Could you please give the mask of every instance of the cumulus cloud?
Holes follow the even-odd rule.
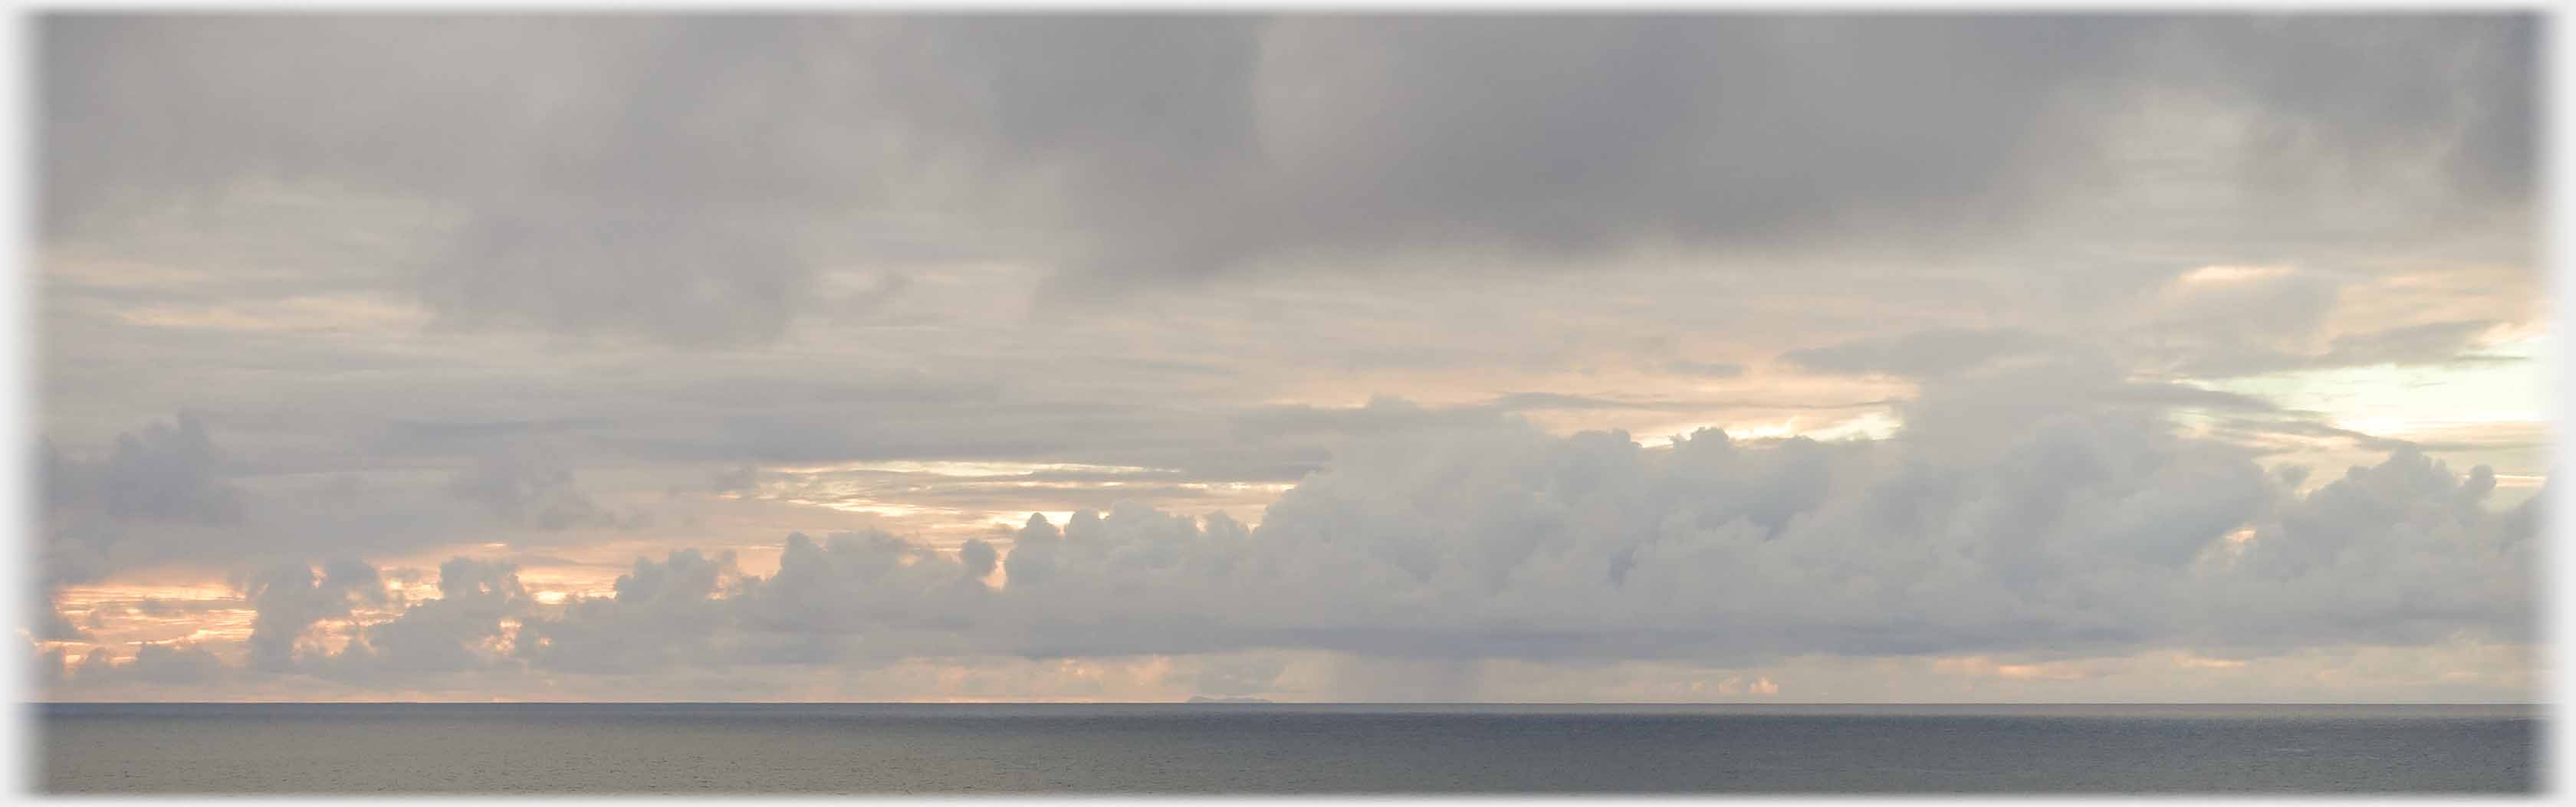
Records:
[[[344,653],[322,661],[344,676],[521,666],[570,672],[622,673],[746,664],[874,664],[903,658],[1216,653],[1262,649],[1328,650],[1395,665],[1351,671],[1379,691],[1430,691],[1472,659],[1672,659],[1742,664],[1805,654],[2099,656],[2178,646],[2254,656],[2320,646],[2421,644],[2463,636],[2529,642],[2539,500],[2500,510],[2488,505],[2496,477],[2482,466],[2463,474],[2409,449],[2301,494],[2294,474],[2265,471],[2244,448],[2182,436],[2152,408],[2069,405],[2020,421],[1927,418],[1880,442],[1740,441],[1709,429],[1651,449],[1615,432],[1556,437],[1510,419],[1420,429],[1354,442],[1246,527],[1218,513],[1197,519],[1134,506],[1077,513],[1062,526],[1035,515],[1012,538],[1001,589],[985,584],[996,553],[990,546],[945,553],[880,532],[788,538],[776,573],[762,578],[693,550],[637,562],[609,596],[547,609],[531,603],[511,567],[458,559],[440,569],[441,596],[362,632]],[[292,597],[254,594],[263,625],[309,622],[315,588],[309,570]],[[1257,671],[1210,670],[1200,689],[1241,692]]]
[[[490,534],[495,526],[527,538],[583,529],[632,529],[649,524],[649,514],[603,507],[577,486],[567,460],[538,440],[459,445],[461,467],[438,482],[341,474],[296,480],[233,454],[202,421],[184,414],[171,423],[155,423],[118,435],[104,456],[84,457],[42,445],[40,473],[45,502],[37,548],[42,587],[88,582],[140,569],[180,566],[234,575],[264,574],[286,566],[456,542],[460,534]]]
[[[503,620],[523,613],[532,601],[511,564],[485,562],[459,557],[440,565],[437,583],[439,597],[414,604],[395,619],[363,628],[341,652],[314,661],[324,675],[382,678],[465,671],[485,666],[505,632]]]
[[[613,596],[603,600],[581,599],[568,603],[562,618],[527,621],[514,642],[515,652],[537,667],[578,672],[619,672],[710,660],[708,642],[721,616],[703,605],[719,592],[725,577],[737,574],[730,553],[711,558],[691,549],[673,553],[664,562],[638,558],[631,572],[616,579]]]
[[[109,568],[158,553],[148,545],[153,534],[167,532],[190,533],[237,524],[243,517],[242,493],[227,478],[226,458],[210,439],[201,421],[183,415],[171,424],[154,423],[117,437],[109,455],[94,462],[63,455],[49,442],[41,446],[40,482],[44,497],[44,568],[50,581],[90,580]]]
[[[81,687],[104,687],[136,683],[156,686],[173,687],[217,685],[237,678],[238,671],[207,648],[187,642],[151,642],[138,645],[129,659],[117,660],[104,651],[94,650],[73,667],[68,682]]]
[[[347,617],[353,604],[383,604],[388,596],[374,567],[352,559],[328,563],[320,573],[303,564],[284,564],[256,574],[240,586],[250,605],[257,613],[248,642],[251,666],[264,670],[284,670],[291,666],[297,640],[315,623],[325,619]]]
[[[1070,645],[1320,645],[1377,655],[1896,653],[1973,648],[2068,650],[2158,642],[2251,641],[2250,610],[2313,630],[2264,631],[2273,642],[2301,635],[2359,641],[2421,641],[2442,630],[2518,631],[2529,622],[2529,508],[2493,515],[2477,505],[2492,487],[2484,470],[2463,479],[2411,452],[2301,499],[2234,449],[2171,438],[2149,423],[2108,415],[2047,418],[2025,432],[1992,434],[2003,446],[1985,457],[1953,458],[1919,448],[1934,443],[1741,445],[1709,432],[1651,451],[1617,435],[1480,434],[1474,439],[1410,438],[1341,459],[1272,506],[1254,534],[1212,524],[1201,532],[1148,512],[1079,517],[1054,541],[1041,530],[1012,555],[1010,600],[1029,599],[1035,634]],[[2282,586],[2296,586],[2296,600],[2217,603],[2217,594],[2283,596]],[[2332,590],[2365,579],[2403,585],[2403,593]],[[2313,553],[2340,559],[2328,567],[2276,562]],[[2426,604],[2419,614],[2374,611],[2402,601]],[[1022,551],[1044,575],[1021,585]],[[2413,485],[2373,484],[2391,475]]]
[[[199,420],[183,415],[172,424],[149,423],[142,431],[118,436],[111,454],[99,465],[87,466],[63,457],[46,448],[48,503],[65,510],[91,506],[112,517],[167,521],[225,522],[239,517],[238,494],[221,479],[224,461]]]

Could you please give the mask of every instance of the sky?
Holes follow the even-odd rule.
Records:
[[[1873,702],[2536,701],[2544,675],[2537,613],[2557,335],[2541,247],[2541,20],[2531,15],[1400,17],[48,15],[31,22],[33,502],[23,646],[42,700],[1337,701]]]

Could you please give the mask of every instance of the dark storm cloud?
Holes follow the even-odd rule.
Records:
[[[1550,255],[1590,253],[1646,237],[1759,245],[1892,228],[1931,227],[2009,212],[2068,143],[2056,93],[2114,67],[2136,40],[2113,27],[2072,20],[1881,21],[1720,17],[1679,19],[1294,19],[1264,30],[1263,71],[1256,86],[1266,171],[1237,172],[1233,205],[1215,208],[1176,198],[1168,214],[1205,210],[1189,221],[1221,217],[1233,226],[1190,227],[1200,240],[1160,266],[1149,258],[1104,270],[1193,273],[1222,269],[1239,260],[1302,252],[1354,254],[1410,248],[1495,244]]]
[[[2121,111],[2179,97],[2249,116],[2259,135],[2255,182],[2278,212],[2318,206],[2295,189],[2312,177],[2368,181],[2428,166],[2463,210],[2522,206],[2530,190],[2534,18],[2506,16],[2372,20],[2306,17],[1896,17],[1707,15],[1571,19],[1366,17],[802,19],[47,18],[41,42],[46,223],[52,239],[78,238],[155,199],[210,199],[259,181],[412,198],[464,212],[441,240],[407,259],[419,297],[451,325],[648,336],[679,345],[718,346],[767,341],[818,308],[816,239],[865,230],[887,216],[925,215],[982,230],[990,248],[1062,270],[1057,287],[1075,292],[1320,258],[1363,267],[1421,251],[1513,252],[1555,260],[1662,242],[1754,250],[1973,241],[2010,231],[2024,213],[2087,187],[2107,169],[2095,147]]]
[[[2532,15],[2484,17],[2260,17],[2197,21],[2172,42],[2177,58],[2164,66],[2197,76],[2207,89],[2277,113],[2264,119],[2266,151],[2257,156],[2263,163],[2334,172],[2366,172],[2429,157],[2458,189],[2472,198],[2527,201],[2536,185],[2541,26]],[[2290,183],[2307,178],[2288,170],[2268,177]]]

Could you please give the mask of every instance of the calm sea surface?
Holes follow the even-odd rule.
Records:
[[[590,704],[360,705],[39,704],[33,779],[43,791],[97,793],[544,793],[1383,792],[2531,792],[2537,785],[2539,710],[2529,707],[2038,706],[1908,707],[1865,706],[911,705]]]

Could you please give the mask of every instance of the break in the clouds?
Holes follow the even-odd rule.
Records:
[[[2536,261],[2540,23],[2530,15],[2305,15],[733,17],[147,16],[49,15],[35,33],[41,515],[28,632],[50,698],[796,698],[1787,699],[2529,699],[2553,327]]]

